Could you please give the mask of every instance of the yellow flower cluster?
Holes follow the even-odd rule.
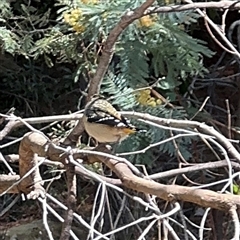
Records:
[[[140,27],[149,27],[153,25],[154,24],[154,20],[148,15],[144,16],[139,19],[139,23]]]
[[[141,90],[139,91],[137,96],[137,100],[141,105],[146,106],[156,107],[158,105],[162,104],[162,101],[161,100],[151,96],[151,90],[149,89],[144,89],[146,90]]]
[[[83,25],[79,24],[79,22],[82,16],[82,12],[81,9],[77,8],[75,9],[74,9],[69,13],[65,13],[64,16],[64,21],[70,25],[76,32],[80,33],[84,31],[85,29],[85,27]]]

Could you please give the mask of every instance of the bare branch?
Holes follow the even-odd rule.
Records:
[[[96,71],[95,75],[92,80],[91,78],[88,94],[88,102],[90,98],[90,97],[96,93],[99,93],[101,82],[107,70],[111,60],[114,52],[114,48],[117,40],[120,35],[128,26],[130,24],[135,20],[138,19],[143,16],[146,9],[152,5],[155,1],[153,0],[146,0],[141,6],[131,11],[127,11],[122,17],[118,24],[111,30],[107,38],[103,49],[102,54],[99,60],[99,64]]]
[[[156,196],[167,201],[171,201],[176,200],[190,202],[197,204],[203,207],[209,207],[225,211],[230,209],[232,205],[236,205],[239,210],[240,208],[240,200],[239,196],[234,195],[230,194],[222,194],[214,192],[209,190],[199,189],[194,189],[190,187],[187,187],[175,185],[166,185],[151,181],[135,176],[127,166],[123,163],[118,162],[112,159],[108,159],[99,157],[107,166],[113,170],[122,181],[123,185],[131,189],[139,191],[145,193],[151,194]]]
[[[233,239],[235,240],[239,239],[240,233],[239,220],[238,215],[236,209],[237,209],[235,205],[234,205],[230,208],[229,212],[232,218],[234,225],[234,235]]]
[[[65,167],[66,165],[67,181],[68,190],[67,205],[68,209],[66,211],[65,216],[65,220],[62,227],[62,231],[61,233],[60,240],[64,240],[69,239],[70,235],[70,231],[72,227],[73,216],[76,206],[76,176],[74,167],[70,162],[70,161],[66,159],[66,162]]]
[[[238,51],[228,39],[225,35],[220,29],[207,15],[207,14],[198,8],[196,8],[196,10],[205,20],[218,34],[230,49],[231,49],[232,53],[233,54],[237,56],[239,59],[240,57],[240,53]],[[183,0],[186,2],[190,4],[194,3],[191,1],[193,0]]]
[[[163,13],[176,12],[185,11],[193,9],[202,8],[206,8],[223,9],[236,10],[240,9],[240,5],[239,1],[220,1],[218,2],[196,2],[183,5],[162,6],[160,7],[150,7],[146,10],[145,15],[147,15],[155,13]]]
[[[158,179],[166,177],[171,177],[192,172],[209,169],[214,169],[228,166],[228,162],[226,160],[222,160],[222,161],[211,162],[199,164],[194,165],[196,166],[191,166],[182,168],[169,170],[165,172],[161,172],[154,174],[148,176],[148,178],[154,180],[154,179]],[[236,169],[240,170],[240,165],[239,163],[231,162],[233,168]]]
[[[9,175],[1,174],[0,177],[0,194],[7,190],[8,188],[18,181],[19,181],[20,177],[19,175]],[[16,184],[15,186],[10,189],[8,193],[19,193],[19,190]]]
[[[212,127],[205,124],[206,123],[201,123],[196,121],[184,120],[180,120],[161,118],[153,116],[149,114],[133,112],[120,112],[124,115],[130,117],[134,117],[139,118],[139,120],[151,125],[157,126],[158,127],[165,126],[169,126],[178,128],[189,129],[189,128],[194,129],[202,133],[207,134],[216,138],[226,149],[239,163],[240,161],[240,154],[228,139]]]

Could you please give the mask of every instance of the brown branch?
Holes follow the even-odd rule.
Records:
[[[153,0],[146,0],[141,6],[131,11],[127,11],[121,18],[117,25],[111,30],[107,38],[103,49],[102,54],[99,60],[99,64],[97,68],[96,73],[90,82],[90,85],[88,93],[88,99],[89,101],[90,97],[96,93],[99,93],[101,82],[107,70],[111,60],[114,52],[114,48],[117,40],[120,35],[134,20],[138,19],[143,16],[146,9],[150,7],[155,1]]]
[[[225,160],[220,160],[222,161],[209,162],[181,168],[177,169],[173,169],[163,172],[152,174],[147,177],[147,179],[152,179],[152,180],[164,178],[168,177],[168,178],[182,174],[186,174],[192,172],[203,170],[214,169],[224,167],[228,167],[228,162]],[[109,178],[98,174],[96,173],[97,176],[108,183],[115,185],[122,185],[122,183],[120,179],[113,178]],[[76,166],[75,167],[75,172],[86,179],[90,179],[95,180],[89,173],[80,168]],[[63,170],[64,166],[62,163],[53,161],[46,159],[44,163],[42,164],[52,166],[56,166]],[[4,156],[8,161],[12,163],[13,162],[17,163],[19,160],[19,155],[15,154],[10,154],[12,155],[6,155]],[[237,171],[239,171],[240,169],[240,164],[235,162],[231,161],[232,168]],[[5,184],[5,188],[0,188],[0,193],[1,193],[6,190],[6,189],[12,185],[12,181],[8,181],[10,182]],[[95,157],[90,157],[88,160],[89,163],[93,163],[99,161],[99,159]],[[40,161],[44,158],[38,156],[38,161]],[[5,183],[0,181],[0,186]],[[17,192],[11,191],[18,194],[18,189],[15,191]],[[17,180],[20,178],[17,174]],[[0,161],[1,163],[1,158]]]
[[[163,13],[176,12],[185,11],[193,9],[204,8],[225,9],[234,10],[240,9],[240,2],[238,1],[220,1],[218,2],[199,2],[191,3],[183,5],[164,6],[160,7],[151,7],[146,10],[145,15],[147,15],[155,13]]]
[[[190,187],[187,187],[175,185],[166,185],[140,178],[134,175],[125,163],[119,162],[115,160],[99,157],[99,159],[115,172],[122,182],[125,187],[141,192],[154,195],[158,197],[167,201],[184,201],[194,203],[203,207],[209,207],[220,210],[227,211],[234,205],[240,210],[240,200],[239,196],[234,195],[230,194],[221,194],[210,190],[198,189],[194,189]]]
[[[19,147],[19,170],[20,176],[21,178],[37,165],[37,163],[38,163],[36,154],[37,154],[42,157],[47,157],[45,147],[47,147],[48,141],[46,137],[45,138],[43,134],[31,132],[24,135],[23,140],[22,140]],[[31,174],[23,179],[19,184],[19,190],[24,193],[28,194],[32,192],[38,192],[38,190],[44,191],[44,190],[41,185],[41,181],[42,179],[40,175],[39,170],[37,167]]]
[[[20,176],[22,177],[26,174],[38,164],[35,158],[35,154],[38,154],[38,159],[50,159],[54,161],[60,162],[65,165],[65,158],[68,157],[65,150],[51,143],[45,135],[38,132],[30,132],[25,135],[22,140],[20,144],[19,151],[19,168]],[[30,196],[34,195],[36,198],[35,191],[37,191],[36,194],[41,193],[39,191],[41,180],[41,176],[39,176],[38,168],[19,183],[19,190],[26,194],[32,193]],[[74,159],[82,159],[86,161],[92,163],[100,160],[93,155],[88,156],[80,151],[76,150],[77,151],[73,150],[73,155]],[[100,175],[100,178],[114,184],[119,185],[122,183],[119,179],[110,179]],[[90,178],[90,176],[79,168],[75,166],[76,173],[80,173],[84,176]]]
[[[20,176],[18,175],[10,175],[0,174],[0,194],[7,190],[8,188],[17,182],[20,178]],[[19,193],[19,189],[18,189],[17,185],[15,186],[8,191],[8,193]]]
[[[120,35],[134,20],[138,19],[143,16],[146,9],[152,5],[156,1],[152,0],[146,0],[141,6],[131,11],[127,11],[121,18],[117,25],[111,30],[105,42],[96,72],[94,76],[90,81],[88,92],[87,102],[94,94],[99,93],[101,83],[104,76],[108,68],[114,53],[114,48],[117,40]],[[79,137],[84,131],[83,125],[80,119],[74,128],[63,142],[65,145],[76,146]]]
[[[149,114],[133,112],[120,112],[124,115],[128,117],[134,117],[144,121],[149,124],[153,123],[159,125],[178,128],[188,129],[190,128],[194,130],[195,129],[201,133],[208,134],[208,135],[216,138],[218,142],[220,142],[231,155],[239,162],[240,162],[240,154],[229,140],[216,130],[212,127],[200,122],[187,120],[180,120],[161,118],[153,116]]]
[[[167,201],[178,200],[190,202],[197,204],[203,207],[208,207],[228,211],[233,204],[239,209],[240,205],[240,197],[230,194],[221,194],[208,190],[198,189],[194,189],[190,187],[186,187],[174,185],[164,185],[151,180],[140,178],[133,174],[126,163],[114,159],[110,159],[106,157],[98,156],[97,158],[114,171],[121,181],[124,186],[137,191],[158,196],[158,197]],[[20,145],[19,154],[20,152],[20,161],[26,161],[26,163],[20,164],[20,168],[23,167],[20,171],[23,175],[27,169],[28,171],[36,161],[33,161],[33,155],[36,155],[48,157],[52,160],[62,161],[67,157],[67,153],[63,154],[61,148],[56,147],[51,143],[48,140],[43,134],[37,133],[27,133],[24,137]],[[30,177],[27,181],[24,179],[27,183],[33,185],[34,177]],[[109,150],[102,146],[102,152],[106,152],[109,153]],[[84,151],[80,151],[80,155],[84,157]],[[26,191],[30,191],[27,187],[22,189]]]

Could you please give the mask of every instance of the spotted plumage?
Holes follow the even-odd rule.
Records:
[[[86,105],[83,118],[83,121],[85,129],[90,136],[94,138],[99,142],[105,143],[120,142],[129,136],[127,135],[140,131],[136,127],[131,124],[129,120],[122,116],[108,101],[101,97],[95,97]]]

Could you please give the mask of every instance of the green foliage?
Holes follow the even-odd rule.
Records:
[[[12,55],[11,60],[18,59],[15,71],[2,70],[0,75],[3,80],[0,84],[0,89],[4,89],[7,101],[11,106],[24,104],[30,112],[39,114],[43,113],[42,106],[45,105],[54,112],[55,99],[61,97],[62,89],[71,93],[78,84],[84,91],[91,76],[96,70],[101,52],[109,33],[116,25],[124,13],[139,6],[144,0],[132,1],[127,0],[119,1],[77,0],[73,1],[61,0],[57,2],[49,2],[21,0],[10,4],[5,0],[0,2],[0,42],[2,50]],[[183,118],[185,114],[176,109],[173,113],[161,105],[154,107],[141,107],[136,100],[136,89],[154,85],[156,90],[176,100],[175,88],[196,74],[201,75],[207,72],[202,63],[203,56],[211,56],[212,52],[200,40],[194,39],[186,33],[185,26],[196,22],[200,16],[193,11],[176,13],[160,14],[153,14],[137,20],[130,24],[119,37],[116,44],[114,56],[107,73],[102,82],[101,92],[112,99],[113,104],[117,104],[123,109],[133,109],[151,113],[158,116]],[[131,150],[142,148],[153,142],[160,141],[170,135],[164,130],[150,128],[147,134],[142,137],[136,134],[137,141],[128,140],[119,147],[126,151],[128,147]],[[170,142],[159,146],[157,149],[170,155],[175,154],[175,147]],[[186,147],[191,143],[181,139],[176,140],[186,156],[190,156]],[[164,5],[164,1],[156,1],[156,4]],[[16,95],[11,100],[11,91]]]
[[[132,109],[136,104],[136,99],[134,96],[134,89],[141,87],[148,86],[152,79],[162,79],[158,83],[157,87],[163,90],[167,90],[169,95],[174,94],[174,88],[188,77],[198,74],[203,74],[206,70],[203,66],[201,61],[203,54],[209,57],[213,53],[204,46],[202,41],[194,39],[185,33],[182,24],[189,24],[196,21],[200,16],[191,11],[187,12],[175,13],[160,15],[154,15],[154,17],[140,23],[136,21],[127,28],[121,36],[116,46],[115,54],[116,58],[112,62],[108,73],[105,77],[102,86],[102,92],[109,96],[113,96],[117,104],[126,109]],[[117,23],[123,12],[126,11],[129,1],[119,1],[112,6],[108,6],[107,1],[101,6],[89,6],[86,8],[82,5],[78,5],[82,12],[81,24],[87,23],[86,27],[88,31],[82,33],[85,38],[94,40],[103,38],[105,40],[109,32]],[[150,128],[147,134],[143,135],[135,135],[125,141],[118,147],[118,151],[134,151],[145,147],[152,143],[161,141],[169,137],[168,131],[162,129]],[[192,155],[188,149],[191,143],[191,139],[182,138],[175,140],[183,156],[187,159]],[[154,160],[153,151],[148,151],[143,155],[133,155],[129,159],[138,163],[146,163],[150,164],[153,158]],[[139,111],[148,112],[154,115],[165,117],[169,117],[169,110],[166,110],[163,105],[155,108],[140,108]],[[176,154],[176,150],[171,140],[157,147],[158,150],[172,156]],[[178,110],[173,113],[171,117],[181,118],[186,117],[186,113],[183,113]],[[89,8],[93,9],[90,12]]]
[[[136,100],[134,95],[133,94],[133,90],[131,87],[127,87],[125,82],[126,80],[122,75],[118,76],[114,75],[114,73],[110,71],[109,71],[104,80],[101,86],[101,94],[107,96],[110,92],[111,97],[110,97],[112,104],[116,105],[121,106],[121,109],[129,109],[133,108],[136,104]]]
[[[20,45],[19,47],[18,41],[19,39],[17,35],[13,33],[5,27],[0,27],[0,43],[5,51],[9,53],[14,54],[17,52],[18,52]]]
[[[1,2],[0,0],[0,20],[1,22],[5,22],[5,18],[7,18],[11,16],[12,15],[10,9],[10,2],[6,0],[2,0]]]
[[[202,74],[206,71],[201,62],[202,55],[211,56],[212,52],[205,46],[203,42],[192,38],[184,32],[183,24],[189,24],[196,21],[199,15],[191,11],[158,15],[155,14],[152,18],[140,21],[136,21],[128,27],[120,37],[116,47],[116,55],[120,57],[116,67],[116,62],[111,63],[119,70],[118,75],[122,76],[118,78],[126,79],[121,83],[135,88],[138,86],[145,86],[149,84],[149,78],[152,77],[158,78],[163,76],[167,77],[159,85],[162,89],[174,91],[172,90],[181,83],[178,79],[185,80],[189,75]],[[65,7],[62,12],[66,22],[66,15],[68,15],[67,21],[73,28],[77,25],[84,26],[85,30],[79,33],[86,39],[93,42],[104,41],[110,31],[118,22],[123,13],[130,7],[130,1],[88,1],[88,4],[84,4],[77,0],[74,5],[74,11],[70,5],[67,12]],[[78,21],[72,21],[71,17],[75,16],[74,19],[78,18]],[[138,6],[142,1],[137,1],[134,5]],[[76,18],[76,10],[80,11]],[[66,3],[60,1],[61,4]],[[131,8],[136,7],[131,5]]]
[[[137,126],[148,131],[145,133],[138,133],[131,136],[120,144],[117,149],[117,153],[126,152],[132,152],[144,149],[144,148],[149,147],[149,144],[158,143],[162,141],[172,137],[169,130],[162,128],[158,128],[154,126],[150,126],[137,122]],[[160,153],[163,154],[164,152],[166,156],[171,157],[175,156],[178,154],[175,146],[173,140],[171,140],[160,144],[147,150],[144,154],[136,154],[138,155],[130,154],[127,159],[136,163],[140,164],[146,164],[150,167],[153,162],[153,160],[157,158]],[[143,112],[147,112],[155,116],[166,118],[181,119],[186,118],[187,114],[184,110],[178,109],[174,109],[170,111],[166,109],[163,105],[155,107],[138,107],[137,111]],[[191,137],[180,137],[174,140],[176,144],[178,149],[186,160],[190,159],[192,155],[191,150],[191,145],[193,140],[196,140],[196,137]],[[176,136],[177,134],[181,134],[181,131],[172,131],[173,136]],[[158,153],[157,157],[156,155],[157,151]]]
[[[232,185],[233,189],[233,193],[236,195],[240,195],[240,190],[239,185],[235,184]]]

